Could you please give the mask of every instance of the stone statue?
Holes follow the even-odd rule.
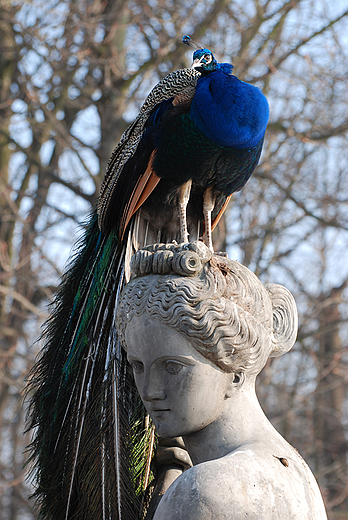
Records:
[[[140,251],[133,257],[131,268],[135,276],[123,290],[118,313],[119,334],[134,372],[139,393],[159,435],[164,438],[182,437],[193,464],[174,481],[165,493],[156,510],[154,520],[322,520],[327,518],[318,486],[309,468],[296,450],[275,430],[262,411],[255,393],[255,378],[264,366],[269,356],[281,356],[293,346],[297,331],[297,313],[295,303],[289,291],[278,284],[263,285],[254,274],[241,264],[210,252],[200,241],[182,246],[157,244]]]

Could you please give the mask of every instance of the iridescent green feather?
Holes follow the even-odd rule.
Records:
[[[131,372],[127,366],[126,355],[120,347],[114,325],[114,316],[119,290],[123,283],[123,252],[113,231],[103,237],[98,229],[96,216],[94,212],[78,251],[63,278],[59,291],[52,306],[52,313],[46,324],[41,340],[45,342],[40,358],[31,372],[28,391],[31,395],[29,428],[35,428],[34,438],[29,448],[31,453],[30,461],[36,474],[37,488],[34,494],[39,504],[40,518],[47,520],[86,519],[101,520],[105,518],[135,520],[140,516],[141,500],[139,485],[141,478],[141,468],[135,479],[133,468],[139,463],[131,461],[136,449],[129,444],[134,410],[139,409],[139,400]]]

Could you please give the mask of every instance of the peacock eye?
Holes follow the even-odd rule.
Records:
[[[165,362],[165,368],[169,373],[174,375],[179,373],[185,365],[177,361],[169,360]]]

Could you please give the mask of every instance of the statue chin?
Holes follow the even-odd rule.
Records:
[[[118,317],[119,333],[132,368],[139,393],[160,437],[164,438],[171,457],[160,464],[159,479],[147,517],[156,520],[237,520],[247,518],[253,520],[323,520],[327,518],[318,486],[310,470],[299,454],[273,427],[260,407],[255,391],[255,379],[270,356],[278,356],[288,351],[295,342],[297,327],[297,310],[291,294],[283,287],[276,284],[265,286],[244,266],[221,256],[213,256],[202,245],[188,244],[184,245],[158,245],[139,253],[132,264],[136,276],[125,288],[121,296]],[[179,446],[173,441],[172,450],[170,438],[182,438]]]

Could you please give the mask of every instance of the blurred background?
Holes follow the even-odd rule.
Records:
[[[26,376],[41,345],[35,341],[73,244],[81,233],[84,219],[96,201],[108,157],[152,86],[173,69],[190,66],[192,54],[180,41],[184,33],[211,49],[218,61],[234,62],[236,76],[260,87],[269,99],[271,114],[261,163],[242,192],[235,195],[214,237],[214,250],[228,250],[229,256],[248,266],[265,282],[281,283],[294,293],[300,316],[298,340],[293,350],[284,357],[269,362],[259,378],[258,393],[264,409],[276,428],[294,445],[309,464],[320,484],[330,520],[348,519],[348,369],[347,305],[348,289],[348,0],[46,0],[0,0],[0,520],[34,520],[36,515],[29,497],[33,485],[24,477],[25,447],[29,440],[24,432],[25,408],[22,397]]]

